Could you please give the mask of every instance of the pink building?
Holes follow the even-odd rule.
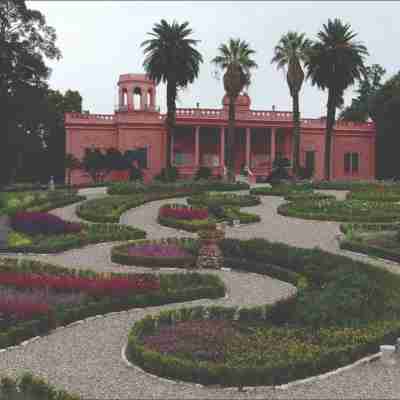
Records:
[[[142,167],[146,182],[150,180],[166,165],[165,153],[166,139],[165,116],[158,111],[155,104],[156,92],[156,85],[143,74],[125,74],[120,76],[118,83],[119,103],[114,113],[109,115],[69,113],[65,114],[66,140],[66,152],[82,158],[85,148],[93,146],[104,149],[112,147],[118,149],[122,152],[130,151],[133,159]],[[291,111],[276,111],[252,110],[249,96],[245,94],[238,97],[236,112],[236,128],[235,165],[238,173],[243,165],[248,167],[254,176],[266,176],[270,173],[274,159],[281,156],[291,160],[293,123]],[[172,151],[171,158],[182,176],[192,176],[200,166],[206,166],[212,169],[214,175],[224,175],[225,147],[228,122],[228,99],[224,96],[221,109],[189,108],[178,108],[176,115],[177,126],[172,137]],[[375,178],[375,129],[373,123],[364,123],[338,122],[335,126],[332,147],[332,179],[337,180],[361,179],[366,180]],[[301,119],[300,161],[302,165],[313,169],[315,179],[323,179],[325,120],[321,119]],[[90,178],[81,169],[72,172],[72,184],[82,184],[90,182]],[[127,174],[114,172],[107,179],[118,180],[127,179]]]

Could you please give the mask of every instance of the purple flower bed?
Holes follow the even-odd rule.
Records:
[[[188,257],[191,255],[179,246],[171,244],[145,244],[143,245],[133,245],[128,248],[128,255],[130,256],[143,257],[141,256],[154,257],[169,257],[173,258]]]
[[[11,225],[14,230],[23,233],[33,235],[42,234],[49,235],[56,234],[79,233],[82,228],[80,224],[68,222],[52,214],[39,212],[19,212],[12,218]]]
[[[159,216],[165,218],[172,218],[182,220],[203,220],[207,219],[209,215],[207,208],[196,208],[188,207],[184,205],[165,205],[160,208],[159,212]]]

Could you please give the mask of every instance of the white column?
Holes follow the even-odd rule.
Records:
[[[271,128],[271,153],[270,157],[271,161],[271,166],[275,159],[276,147],[276,132],[277,128]]]
[[[247,168],[250,168],[250,164],[251,146],[251,133],[250,128],[246,128],[246,147],[245,151],[246,159],[245,159]]]
[[[200,141],[199,143],[200,137],[199,139],[200,128],[201,127],[197,126],[195,128],[195,166],[198,167],[200,163]]]

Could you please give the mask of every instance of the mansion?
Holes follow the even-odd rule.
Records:
[[[119,101],[114,114],[104,115],[84,113],[65,113],[66,141],[66,153],[72,154],[79,159],[83,157],[85,148],[94,147],[102,149],[115,148],[123,153],[129,151],[133,161],[142,168],[145,181],[150,181],[166,164],[166,138],[165,115],[160,113],[155,104],[156,92],[156,85],[143,74],[125,74],[120,76],[118,83],[118,95]],[[274,159],[278,157],[292,158],[292,141],[293,127],[292,112],[272,110],[252,110],[250,97],[245,94],[237,98],[236,111],[234,160],[237,173],[244,167],[248,168],[252,176],[264,177],[269,175]],[[200,166],[208,166],[215,175],[223,175],[225,171],[225,156],[228,121],[228,100],[226,96],[222,99],[222,107],[217,109],[201,108],[177,108],[176,113],[176,127],[171,138],[171,163],[178,168],[180,175],[189,177],[195,174]],[[332,153],[331,179],[336,180],[348,180],[352,179],[369,180],[375,178],[375,128],[373,123],[338,122],[335,124],[332,142]],[[300,164],[314,171],[313,175],[315,179],[323,179],[324,164],[325,118],[309,119],[301,119],[300,154]],[[84,184],[90,182],[89,176],[82,170],[73,170],[72,175],[72,184]],[[128,175],[115,170],[107,179],[112,180],[128,179]]]

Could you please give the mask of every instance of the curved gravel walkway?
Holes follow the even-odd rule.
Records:
[[[384,367],[379,361],[356,367],[318,382],[303,384],[284,390],[259,387],[240,392],[236,389],[206,388],[192,384],[168,382],[137,369],[128,368],[121,360],[121,349],[126,342],[129,329],[135,321],[148,314],[158,313],[161,309],[199,304],[217,304],[246,306],[271,303],[293,292],[294,286],[268,277],[253,274],[224,271],[212,271],[223,279],[228,289],[228,298],[216,300],[203,300],[143,309],[136,309],[91,320],[57,331],[26,346],[0,353],[0,371],[13,374],[27,369],[48,379],[51,383],[81,395],[86,399],[97,399],[188,398],[228,399],[237,398],[253,399],[258,398],[297,398],[308,399],[333,398],[338,399],[349,398],[399,398],[400,388],[400,367]],[[371,258],[340,250],[336,238],[339,233],[339,224],[334,222],[309,221],[284,217],[277,214],[276,209],[284,200],[276,197],[261,197],[262,204],[254,207],[249,207],[249,211],[259,214],[263,220],[259,223],[227,229],[227,236],[238,238],[260,237],[297,246],[310,248],[318,246],[325,250],[370,262],[399,273],[400,268],[398,264]],[[123,267],[110,262],[110,248],[116,243],[103,243],[54,255],[31,255],[25,256],[73,268],[86,268],[90,266],[97,271],[149,271],[144,268]],[[149,239],[173,236],[194,236],[187,233],[158,225],[156,221],[157,211],[161,204],[185,201],[182,199],[170,199],[150,203],[128,211],[121,218],[121,223],[132,225],[147,230]],[[58,215],[75,220],[74,205],[53,211]],[[162,272],[177,271],[163,269]]]

